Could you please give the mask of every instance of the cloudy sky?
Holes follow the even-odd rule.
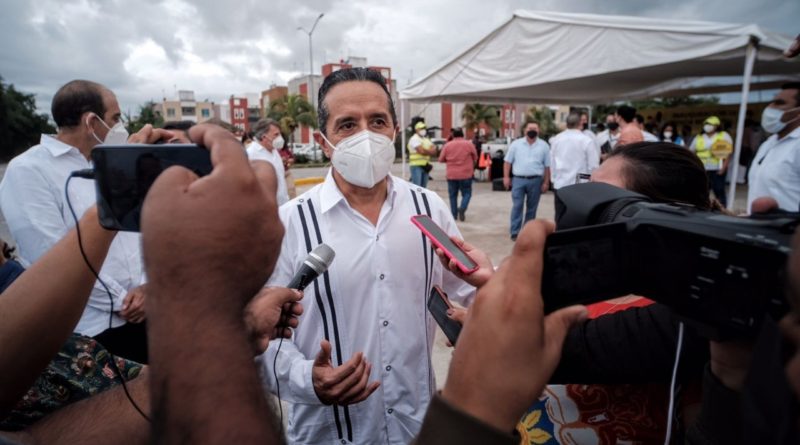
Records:
[[[3,0],[0,26],[0,76],[23,91],[35,93],[41,111],[49,111],[49,102],[56,89],[70,79],[83,78],[101,82],[117,93],[123,110],[136,112],[139,104],[151,99],[174,98],[176,89],[194,89],[198,100],[222,101],[231,95],[265,90],[272,83],[285,84],[288,80],[308,71],[308,38],[297,27],[309,28],[320,13],[325,14],[314,33],[314,61],[317,72],[321,63],[357,56],[367,57],[370,64],[391,67],[401,89],[412,79],[422,77],[444,60],[450,58],[511,17],[514,10],[521,9],[627,15],[740,23],[755,23],[774,31],[795,35],[800,31],[800,1],[796,0],[608,0],[598,1],[576,0],[452,0],[448,1],[426,0],[239,0],[235,2],[216,0]]]

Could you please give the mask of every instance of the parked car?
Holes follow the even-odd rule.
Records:
[[[314,142],[310,144],[297,144],[301,146],[293,151],[295,156],[302,155],[307,161],[314,162],[320,162],[324,161],[324,155],[320,146]]]
[[[491,141],[487,142],[482,145],[482,152],[488,152],[492,158],[500,151],[504,154],[508,153],[508,149],[509,141],[505,138],[498,138]]]

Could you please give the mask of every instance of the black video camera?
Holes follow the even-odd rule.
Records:
[[[681,318],[711,339],[754,337],[764,316],[768,314],[777,320],[790,309],[785,297],[786,265],[790,250],[790,240],[800,220],[799,214],[784,214],[755,218],[740,218],[699,210],[689,205],[653,203],[645,196],[602,183],[585,183],[562,188],[556,194],[556,217],[557,231],[549,236],[546,243],[542,291],[546,313],[573,304],[584,304],[632,294],[642,295],[669,307]]]

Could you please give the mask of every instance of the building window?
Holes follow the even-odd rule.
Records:
[[[182,107],[181,110],[182,114],[185,115],[195,115],[196,109],[193,107]]]
[[[240,108],[236,108],[235,110],[234,108],[234,119],[240,120],[245,118],[245,116],[244,109]]]
[[[210,110],[208,109],[201,109],[201,116],[204,118],[210,118]]]
[[[167,111],[167,117],[175,117],[175,109],[171,108],[168,108]]]

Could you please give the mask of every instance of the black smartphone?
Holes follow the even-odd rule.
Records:
[[[131,144],[129,145],[100,145],[94,148],[91,153],[93,164],[99,217],[101,226],[111,230],[138,232],[140,228],[140,215],[143,202],[148,191],[157,177],[166,169],[177,164],[187,168],[199,176],[204,176],[212,172],[210,153],[207,149],[194,144]]]
[[[431,290],[428,300],[427,305],[429,311],[450,342],[454,347],[462,328],[460,323],[448,317],[447,310],[452,307],[447,296],[440,287],[435,285]]]

